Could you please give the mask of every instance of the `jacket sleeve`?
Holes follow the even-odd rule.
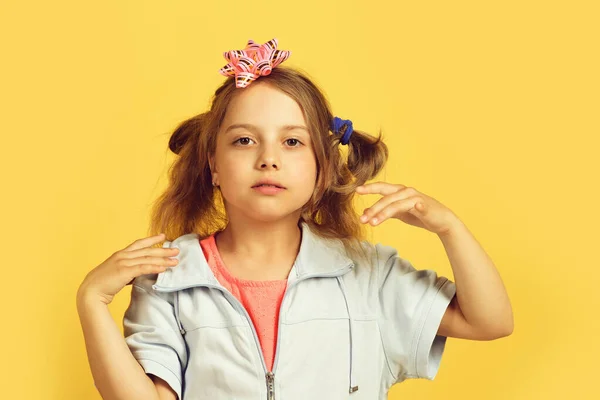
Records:
[[[436,335],[443,316],[456,291],[455,283],[444,277],[440,276],[433,270],[418,270],[408,261],[398,256],[397,251],[392,247],[376,244],[379,298],[379,320],[384,350],[389,368],[397,383],[410,378],[421,378],[433,380],[437,374],[447,337]]]
[[[126,342],[131,352],[147,374],[152,374],[165,380],[177,394],[179,399],[182,399],[183,375],[188,359],[188,355],[185,341],[180,332],[175,315],[171,293],[160,293],[155,291],[152,286],[156,279],[156,274],[138,276],[132,284],[130,303],[123,317],[123,329]]]

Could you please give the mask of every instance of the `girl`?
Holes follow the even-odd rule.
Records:
[[[136,240],[90,272],[79,288],[77,302],[94,382],[104,399],[382,399],[393,384],[412,378],[435,379],[447,337],[487,340],[508,336],[513,330],[512,309],[501,279],[491,260],[456,215],[437,200],[406,185],[381,182],[365,184],[383,168],[388,155],[385,143],[353,128],[352,121],[334,117],[322,92],[302,72],[277,66],[291,53],[279,50],[275,39],[260,46],[250,41],[245,49],[224,53],[229,63],[220,72],[230,77],[216,91],[210,110],[183,122],[172,135],[168,147],[179,156],[170,172],[170,185],[154,206],[151,231],[167,233]],[[447,252],[457,284],[431,270],[417,270],[393,248],[363,240],[364,224],[376,226],[392,217],[438,235]],[[126,284],[132,284],[131,301],[123,317],[124,341],[105,307]],[[383,197],[359,217],[352,208],[353,195],[378,193]],[[154,247],[166,238],[161,249]]]

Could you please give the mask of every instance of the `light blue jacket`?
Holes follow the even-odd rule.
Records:
[[[340,242],[322,239],[302,223],[302,238],[299,252],[288,278],[288,284],[281,306],[273,373],[268,373],[255,329],[243,305],[216,280],[203,254],[197,234],[191,233],[163,243],[163,247],[176,247],[180,249],[177,266],[160,274],[138,276],[133,283],[130,303],[123,317],[125,340],[133,355],[148,374],[153,374],[165,380],[183,400],[248,399],[257,400],[354,399],[387,399],[387,392],[393,384],[411,378],[435,379],[447,338],[436,334],[443,315],[456,290],[453,282],[431,270],[417,270],[391,247],[362,242],[371,255],[368,263],[349,259]]]

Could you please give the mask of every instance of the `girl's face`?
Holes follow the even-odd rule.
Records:
[[[310,136],[300,107],[292,98],[275,88],[260,82],[255,82],[242,90],[230,103],[218,134],[215,153],[210,159],[213,179],[220,187],[228,215],[242,213],[248,218],[264,221],[273,221],[290,215],[299,211],[310,198],[314,190],[317,176],[316,161]],[[284,189],[264,188],[255,187],[263,179],[271,179]]]

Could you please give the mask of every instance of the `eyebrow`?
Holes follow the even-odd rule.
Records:
[[[257,131],[258,129],[255,125],[249,124],[232,124],[225,130],[225,134],[232,130],[239,128],[242,128],[253,131]],[[306,126],[302,125],[285,125],[280,127],[280,130],[284,130],[287,131],[295,129],[300,129],[305,130],[308,134],[308,129]]]

